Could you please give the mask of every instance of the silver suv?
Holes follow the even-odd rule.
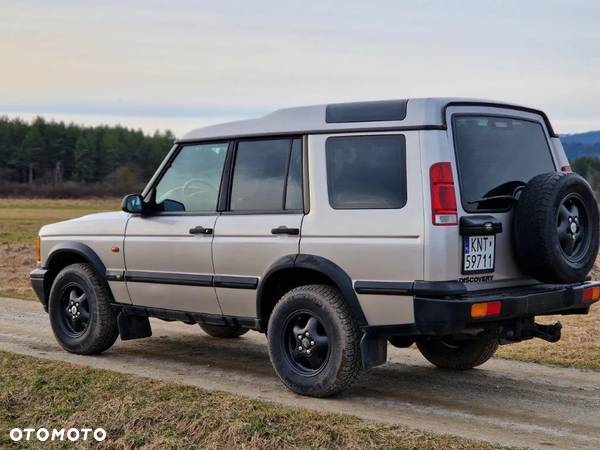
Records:
[[[38,266],[31,274],[32,285],[47,311],[58,342],[70,353],[93,354],[109,349],[119,335],[124,340],[151,336],[149,317],[200,325],[211,337],[237,338],[251,329],[266,333],[272,365],[284,384],[299,394],[324,397],[343,391],[362,370],[386,362],[388,344],[405,348],[415,343],[424,356],[439,368],[469,369],[486,362],[500,345],[538,337],[555,343],[560,337],[560,325],[537,325],[535,316],[554,314],[585,314],[600,297],[600,283],[590,282],[588,275],[598,252],[598,208],[589,184],[571,171],[560,142],[544,112],[515,105],[477,100],[431,98],[320,105],[280,110],[261,118],[196,129],[177,141],[142,193],[125,196],[121,212],[101,213],[42,227],[40,232]]]

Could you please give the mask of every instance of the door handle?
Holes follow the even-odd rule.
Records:
[[[209,235],[213,234],[213,229],[211,228],[206,228],[202,226],[195,226],[197,227],[190,228],[189,231],[190,234],[200,234]]]
[[[271,230],[271,233],[275,235],[282,234],[293,235],[297,235],[301,234],[299,228],[289,228],[286,226],[280,226]]]

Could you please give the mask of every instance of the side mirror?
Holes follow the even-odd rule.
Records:
[[[121,207],[123,211],[128,213],[139,214],[143,213],[144,207],[143,201],[143,197],[139,194],[129,194],[124,197],[122,201]]]

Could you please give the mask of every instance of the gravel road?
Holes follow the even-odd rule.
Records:
[[[264,336],[253,332],[237,340],[221,340],[208,337],[196,326],[152,320],[154,336],[148,339],[118,343],[102,356],[89,357],[74,355],[62,351],[54,339],[47,318],[39,303],[0,298],[0,350],[187,384],[212,390],[220,390],[255,398],[318,410],[351,414],[364,418],[509,445],[536,448],[559,448],[600,449],[600,373],[552,367],[494,359],[477,370],[459,373],[432,368],[414,349],[390,349],[387,364],[366,372],[352,389],[340,397],[324,400],[305,398],[287,391],[279,382],[270,365]]]

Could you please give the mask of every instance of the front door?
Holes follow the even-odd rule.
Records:
[[[156,183],[150,194],[150,207],[155,211],[146,216],[133,216],[127,225],[124,249],[127,287],[132,303],[136,305],[211,314],[221,314],[212,280],[213,270],[211,250],[217,216],[217,207],[220,184],[228,148],[228,142],[185,145],[181,147]]]
[[[302,143],[301,138],[269,138],[265,139],[242,140],[237,143],[234,154],[232,174],[229,185],[228,205],[217,219],[213,248],[213,256],[215,271],[215,285],[219,302],[225,315],[256,318],[256,289],[260,280],[274,263],[283,257],[297,255],[303,216]]]

